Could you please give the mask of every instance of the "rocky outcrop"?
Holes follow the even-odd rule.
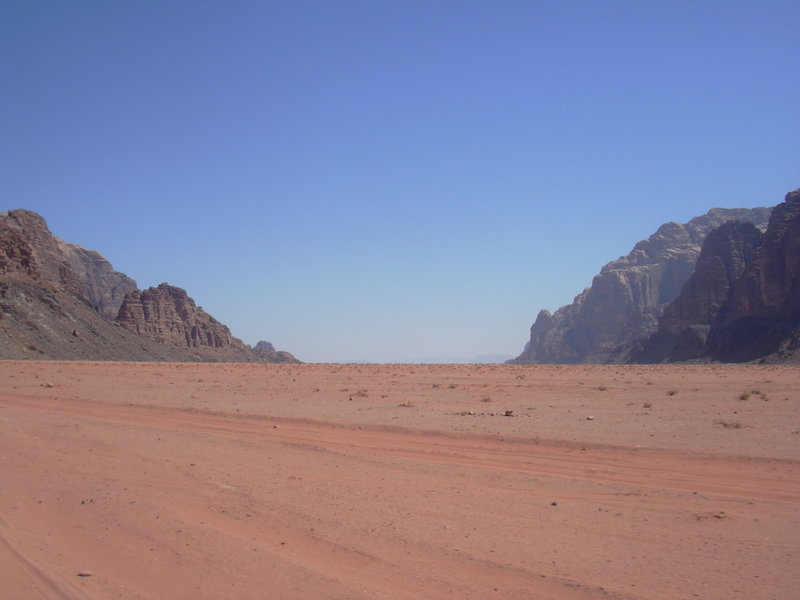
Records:
[[[785,201],[774,210],[759,249],[734,287],[729,308],[709,335],[708,345],[711,359],[727,362],[740,362],[766,358],[773,360],[796,360],[800,341],[800,189],[786,194]]]
[[[0,214],[0,277],[6,280],[21,280],[33,282],[84,297],[84,290],[79,277],[71,268],[56,239],[52,234],[41,216],[33,212],[19,209]]]
[[[49,359],[182,361],[297,362],[288,352],[258,353],[232,336],[229,329],[198,307],[185,291],[165,284],[140,293],[132,279],[117,271],[98,253],[59,240],[52,235],[42,217],[30,211],[15,210],[0,214],[0,359]]]
[[[253,350],[260,358],[266,362],[275,363],[300,363],[290,352],[276,350],[274,346],[269,342],[261,340],[257,343]]]
[[[137,283],[125,274],[115,271],[110,263],[98,253],[61,240],[57,240],[61,252],[69,265],[78,277],[83,289],[83,295],[96,310],[107,319],[114,320],[126,294],[137,289]]]
[[[258,342],[254,348],[255,352],[268,353],[276,352],[275,347],[269,342],[262,340]]]
[[[34,212],[23,210],[13,210],[0,216],[0,276],[9,279],[21,278],[51,287],[55,286],[84,299],[107,319],[114,320],[125,294],[136,289],[136,282],[123,274],[115,271],[107,260],[97,253],[63,241],[53,236],[43,218]]]
[[[123,361],[165,361],[178,362],[204,359],[183,350],[166,346],[132,333],[105,319],[83,299],[57,288],[28,281],[0,278],[0,359],[112,360]]]
[[[709,232],[729,220],[748,221],[759,227],[765,227],[771,210],[767,208],[745,209],[715,209],[684,224],[665,223],[649,238],[638,243],[629,254],[604,266],[594,278],[591,286],[576,296],[572,304],[560,308],[554,313],[542,310],[531,328],[529,341],[520,355],[510,363],[591,363],[626,362],[635,343],[655,331],[664,308],[675,299],[693,271],[704,239]]]
[[[751,223],[734,221],[723,225],[709,233],[704,243],[694,271],[677,298],[666,307],[659,321],[658,330],[632,352],[631,362],[642,363],[685,361],[705,357],[708,353],[706,345],[711,328],[722,312],[728,308],[734,287],[761,244],[762,232]]]
[[[157,287],[152,287],[143,291],[136,290],[127,294],[123,300],[116,321],[122,328],[165,345],[189,350],[199,356],[220,356],[229,361],[254,362],[299,362],[288,353],[279,353],[273,349],[269,351],[263,345],[261,351],[254,350],[232,335],[229,328],[207,313],[181,288],[162,283]]]
[[[785,201],[773,210],[766,230],[763,234],[748,224],[740,223],[727,224],[709,234],[694,273],[674,302],[666,308],[655,333],[647,338],[631,355],[633,362],[666,362],[699,359],[727,362],[744,362],[759,359],[785,360],[792,358],[800,343],[800,190],[787,194]]]
[[[156,287],[142,291],[136,290],[127,294],[122,303],[116,321],[119,325],[128,330],[161,343],[180,347],[195,348],[230,348],[243,351],[249,350],[241,341],[233,337],[229,329],[198,307],[183,289],[163,283]]]

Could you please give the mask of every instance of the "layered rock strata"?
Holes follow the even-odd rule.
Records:
[[[143,291],[135,290],[125,296],[115,321],[126,329],[164,344],[194,348],[200,347],[221,348],[229,346],[239,350],[245,350],[246,346],[239,340],[231,335],[230,330],[197,306],[185,290],[162,282],[158,287],[152,287]]]

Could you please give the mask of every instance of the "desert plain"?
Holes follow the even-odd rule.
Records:
[[[572,600],[615,599],[791,599],[800,597],[800,367],[723,365],[657,366],[387,365],[296,365],[37,362],[4,361],[0,363],[0,591],[4,599],[429,599],[474,598]]]

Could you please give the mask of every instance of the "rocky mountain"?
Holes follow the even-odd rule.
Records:
[[[743,209],[715,209],[684,224],[666,223],[647,239],[637,243],[629,254],[605,265],[594,278],[591,286],[576,296],[572,304],[561,307],[552,314],[546,310],[540,311],[530,331],[530,338],[522,353],[509,363],[563,364],[625,362],[636,341],[656,331],[659,317],[667,305],[676,298],[693,271],[706,235],[729,220],[747,221],[760,228],[765,227],[771,211],[767,208]]]
[[[180,348],[188,348],[202,355],[220,355],[229,360],[241,362],[252,362],[255,356],[253,350],[237,338],[233,337],[229,329],[195,304],[194,300],[183,289],[163,283],[156,287],[152,287],[143,291],[135,290],[130,292],[124,297],[115,322],[127,330],[165,345]]]
[[[50,232],[43,218],[38,214],[24,210],[13,210],[0,216],[0,275],[4,279],[19,281],[28,281],[50,287],[54,287],[76,295],[84,296],[84,289],[79,277],[70,267],[59,246],[58,241]]]
[[[632,353],[631,360],[637,362],[668,362],[692,359],[707,359],[728,362],[744,362],[758,359],[786,360],[791,358],[800,345],[800,189],[786,195],[785,201],[774,209],[764,233],[745,223],[729,223],[710,233],[704,245],[695,271],[678,296],[665,310],[656,332],[643,341]]]
[[[58,246],[70,267],[80,280],[83,287],[84,294],[89,303],[107,319],[114,320],[126,294],[137,289],[137,283],[125,274],[115,271],[109,262],[97,252],[57,239]]]
[[[751,223],[734,221],[725,224],[709,233],[703,245],[695,270],[676,299],[666,307],[659,321],[658,329],[641,347],[634,350],[631,357],[632,362],[642,363],[685,361],[707,356],[706,343],[712,324],[716,322],[720,314],[729,304],[733,288],[761,244],[762,232]]]
[[[140,292],[132,279],[117,271],[98,253],[64,242],[53,236],[42,217],[30,211],[13,210],[0,215],[0,358],[9,359],[118,360],[178,361],[297,362],[289,353],[258,353],[232,336],[228,329],[197,306],[184,290],[166,284]]]
[[[271,343],[262,340],[257,343],[253,350],[258,355],[266,362],[277,363],[293,363],[298,362],[296,358],[286,351],[277,351]]]

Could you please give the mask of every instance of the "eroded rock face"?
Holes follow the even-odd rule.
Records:
[[[694,272],[675,301],[666,308],[659,322],[658,330],[644,341],[631,357],[633,362],[669,362],[695,359],[742,362],[760,359],[791,360],[800,345],[800,190],[787,194],[785,201],[773,210],[766,230],[763,234],[747,223],[728,223],[709,234]]]
[[[254,348],[254,352],[263,360],[266,362],[275,363],[300,363],[293,355],[285,351],[279,351],[269,342],[263,340],[258,342]]]
[[[0,275],[9,278],[23,278],[50,287],[58,287],[82,298],[109,320],[115,319],[124,295],[136,288],[136,282],[125,275],[115,271],[109,262],[98,253],[63,241],[53,236],[43,218],[34,212],[23,210],[13,210],[0,217]]]
[[[59,247],[71,269],[77,274],[83,286],[85,297],[95,309],[107,319],[114,320],[126,294],[137,289],[137,283],[125,274],[115,271],[110,263],[97,252],[83,248],[79,246],[58,240]]]
[[[713,324],[728,307],[734,287],[761,244],[762,232],[751,223],[734,221],[725,224],[709,233],[704,243],[694,271],[675,300],[666,307],[659,321],[658,330],[647,339],[641,347],[632,352],[631,362],[649,363],[683,361],[705,357],[708,353],[706,343]]]
[[[230,334],[229,329],[198,307],[185,291],[165,284],[140,293],[132,279],[116,271],[100,254],[54,238],[41,215],[25,210],[14,210],[0,215],[0,359],[43,359],[268,362],[298,362],[287,352],[257,353]]]
[[[233,337],[229,329],[195,304],[194,300],[183,289],[163,283],[156,287],[141,291],[136,290],[127,294],[122,303],[116,321],[123,327],[138,334],[160,342],[181,347],[196,348],[200,347],[219,348],[232,347],[244,351],[248,348],[239,340]]]
[[[3,278],[30,281],[52,288],[56,288],[85,297],[85,291],[78,275],[72,270],[57,241],[50,231],[44,219],[35,212],[19,209],[0,214],[0,274]]]
[[[131,333],[104,318],[91,304],[82,276],[73,269],[60,241],[51,234],[43,218],[37,214],[26,210],[14,210],[0,215],[0,359],[121,360],[169,360],[174,361],[197,360],[187,352],[167,347]]]
[[[704,239],[709,232],[729,220],[749,221],[758,227],[766,226],[771,209],[715,209],[685,224],[665,223],[649,238],[638,243],[628,255],[606,264],[594,278],[591,286],[575,297],[573,303],[562,307],[552,314],[542,310],[531,328],[530,340],[523,352],[511,363],[591,363],[626,362],[631,349],[638,340],[651,334],[657,329],[658,319],[668,303],[675,299],[693,271]]]
[[[772,355],[778,360],[791,358],[800,346],[800,189],[786,195],[785,200],[773,212],[759,249],[735,284],[731,296],[730,306],[709,335],[708,345],[711,359],[728,362],[749,361]]]
[[[275,346],[269,342],[262,340],[258,342],[254,348],[255,351],[260,352],[268,353],[272,352],[276,352]]]

